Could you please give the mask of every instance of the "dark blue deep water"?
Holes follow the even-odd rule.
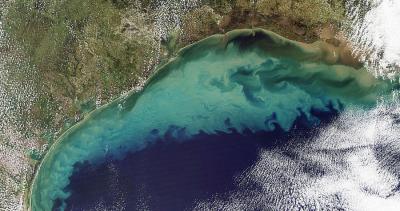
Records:
[[[201,131],[190,139],[183,142],[178,140],[185,135],[185,128],[180,128],[173,126],[162,136],[158,135],[157,141],[143,149],[139,151],[130,153],[122,159],[115,159],[111,156],[107,156],[100,162],[94,165],[87,162],[76,164],[74,168],[74,172],[66,189],[71,195],[66,201],[67,205],[66,210],[93,210],[96,206],[108,209],[117,209],[115,204],[119,204],[127,210],[189,210],[194,207],[196,202],[211,199],[216,196],[222,197],[226,196],[237,188],[235,178],[252,166],[258,159],[259,151],[263,149],[273,149],[289,143],[295,138],[297,142],[308,139],[319,131],[311,129],[314,125],[303,115],[298,117],[289,132],[285,132],[278,124],[274,123],[275,130],[271,132],[264,131],[254,132],[247,130],[239,132],[232,128],[227,132],[219,132],[208,134]],[[314,109],[310,112],[319,119],[323,125],[329,123],[338,115],[338,111],[329,105],[329,111],[321,111]],[[58,210],[61,204],[57,199],[53,210]],[[316,172],[309,171],[310,174],[320,174],[323,172]],[[230,120],[226,119],[225,124],[229,126]],[[255,183],[251,188],[258,188]],[[152,132],[157,135],[157,129]],[[271,116],[270,121],[275,118]],[[308,171],[306,167],[303,171]],[[317,169],[313,167],[313,171]]]
[[[157,71],[140,91],[117,99],[89,114],[79,123],[65,132],[49,150],[40,165],[31,187],[30,207],[32,211],[67,210],[189,210],[200,203],[228,196],[243,184],[243,176],[259,161],[260,151],[278,150],[289,158],[297,159],[294,146],[308,140],[341,111],[352,107],[363,108],[374,106],[378,95],[393,88],[387,81],[379,80],[366,71],[324,60],[332,54],[320,46],[303,44],[284,39],[271,32],[260,30],[237,30],[224,35],[216,35],[181,50],[178,56]],[[314,166],[307,164],[300,170],[311,176],[324,174],[317,162]],[[259,187],[255,184],[245,189],[250,191]]]

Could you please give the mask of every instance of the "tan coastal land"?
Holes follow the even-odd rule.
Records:
[[[253,0],[164,1],[164,3],[154,0],[113,0],[108,1],[86,0],[57,1],[45,0],[14,0],[3,3],[1,13],[2,28],[9,43],[1,46],[1,51],[23,60],[27,70],[7,77],[28,80],[21,88],[35,94],[29,105],[24,107],[14,122],[18,140],[10,140],[4,131],[0,131],[0,150],[13,152],[6,155],[19,162],[13,166],[0,162],[0,174],[5,176],[0,181],[1,185],[12,185],[7,193],[0,194],[0,208],[18,207],[21,203],[21,197],[29,193],[28,189],[36,169],[47,151],[59,136],[82,119],[91,111],[133,90],[140,88],[156,68],[164,64],[176,55],[179,49],[214,34],[223,34],[233,29],[260,28],[270,30],[289,39],[318,46],[321,50],[327,52],[325,61],[329,63],[339,63],[360,68],[360,61],[352,55],[352,49],[342,29],[345,22],[345,4],[343,0]],[[17,64],[10,68],[21,69]],[[171,13],[176,14],[176,18],[171,18]],[[14,171],[16,165],[20,170]],[[4,158],[5,162],[10,159]]]

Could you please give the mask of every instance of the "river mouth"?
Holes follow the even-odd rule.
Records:
[[[288,134],[302,136],[292,130],[303,128],[302,134],[312,131],[317,131],[319,126],[347,108],[354,106],[367,109],[374,105],[378,96],[389,93],[393,86],[389,82],[377,79],[364,70],[342,65],[318,44],[308,45],[291,41],[267,31],[257,29],[253,30],[236,30],[223,35],[216,35],[183,49],[174,60],[162,67],[142,91],[117,100],[96,111],[61,137],[48,153],[42,162],[32,186],[31,210],[74,209],[80,205],[84,210],[95,204],[101,203],[97,199],[115,197],[128,207],[127,201],[137,205],[142,198],[160,197],[160,203],[148,202],[156,210],[165,207],[180,209],[187,209],[197,200],[203,200],[227,193],[235,188],[235,176],[256,162],[259,150],[275,146],[276,140],[282,144]],[[121,179],[132,186],[122,183],[104,187],[126,187],[125,192],[108,195],[102,187],[92,189],[100,183],[107,183],[109,176],[119,174]],[[146,163],[155,171],[135,177],[135,173],[147,171]],[[175,189],[158,188],[166,183],[172,183]],[[214,172],[208,181],[202,172]],[[173,192],[181,194],[174,197]],[[187,171],[178,172],[186,167]],[[218,167],[225,164],[224,168]]]

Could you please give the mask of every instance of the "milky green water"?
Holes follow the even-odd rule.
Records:
[[[311,109],[327,110],[330,104],[339,111],[341,107],[360,106],[367,109],[374,104],[378,96],[385,96],[393,87],[389,82],[378,80],[364,70],[337,64],[329,64],[325,63],[329,53],[322,50],[316,45],[305,45],[288,40],[266,31],[258,30],[237,30],[224,35],[215,35],[182,50],[173,61],[160,68],[141,92],[131,94],[125,98],[121,98],[93,112],[84,120],[65,133],[51,148],[40,165],[31,188],[30,210],[51,210],[55,199],[65,199],[71,194],[63,190],[69,183],[69,177],[72,173],[74,164],[87,160],[93,162],[111,154],[117,157],[122,157],[126,151],[135,151],[144,147],[158,136],[163,135],[172,125],[185,129],[185,137],[197,133],[201,130],[207,133],[213,133],[217,130],[228,131],[225,120],[230,119],[230,126],[240,131],[248,128],[253,131],[264,130],[269,131],[274,130],[274,126],[270,124],[271,116],[277,116],[273,120],[285,130],[289,130],[296,118],[300,115],[300,111],[304,112],[310,122],[318,124],[319,119],[311,114]],[[184,136],[180,140],[185,141]]]

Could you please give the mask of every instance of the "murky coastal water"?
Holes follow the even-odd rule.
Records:
[[[94,206],[121,206],[127,209],[176,210],[194,208],[198,202],[226,196],[237,190],[236,177],[258,162],[261,151],[292,143],[294,138],[300,142],[317,134],[321,125],[327,125],[341,113],[353,109],[369,110],[374,108],[378,98],[390,98],[392,90],[396,88],[391,82],[375,78],[365,70],[343,65],[340,58],[321,43],[309,45],[291,41],[270,32],[257,29],[253,30],[236,30],[223,35],[216,35],[183,49],[175,59],[159,69],[142,91],[117,100],[94,112],[86,119],[66,132],[50,150],[42,162],[33,183],[31,193],[31,210],[67,209],[82,210],[94,209]],[[316,170],[310,174],[320,175],[325,172]],[[319,168],[309,167],[310,172]]]

